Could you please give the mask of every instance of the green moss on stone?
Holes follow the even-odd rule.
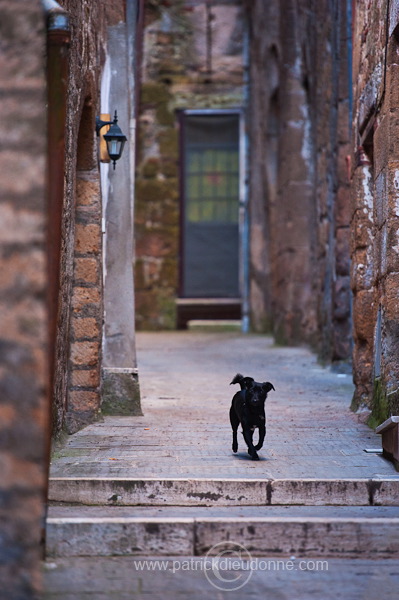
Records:
[[[172,288],[176,288],[178,276],[177,261],[176,259],[165,259],[162,265],[160,275],[160,279],[163,285]]]
[[[174,160],[170,160],[167,158],[163,158],[161,164],[161,170],[164,176],[168,178],[177,178],[178,172],[178,166],[176,161]],[[177,181],[176,183],[176,190],[177,188]]]
[[[140,390],[138,380],[138,375],[127,370],[126,372],[120,371],[114,372],[109,369],[105,369],[102,375],[102,403],[101,408],[103,415],[122,416],[142,416],[140,397]]]
[[[157,106],[156,113],[156,117],[159,125],[166,126],[173,126],[175,122],[175,118],[174,113],[169,110],[167,103],[161,103]]]
[[[146,83],[142,85],[141,92],[141,101],[143,105],[154,105],[156,106],[161,103],[167,103],[170,99],[170,94],[168,89],[166,85],[161,83]]]
[[[179,227],[179,210],[176,204],[171,202],[163,203],[162,210],[162,216],[161,214],[162,223],[166,226]]]
[[[178,155],[178,138],[177,131],[173,129],[169,129],[162,131],[159,135],[159,143],[160,153],[165,156],[169,158],[173,158],[177,159]]]
[[[138,203],[142,202],[146,203],[151,202],[163,201],[170,197],[170,190],[174,188],[170,184],[170,183],[163,180],[159,180],[151,179],[150,180],[138,179],[136,182],[136,200]]]
[[[155,158],[149,158],[142,166],[142,176],[145,178],[155,178],[160,168],[160,163],[159,159]]]
[[[148,330],[152,331],[161,330],[172,330],[176,328],[176,305],[174,293],[170,288],[158,288],[156,289],[138,291],[136,294],[136,326],[138,330]]]
[[[161,77],[167,75],[169,76],[174,75],[184,74],[186,68],[183,61],[176,61],[170,58],[164,58],[163,60],[159,61],[158,66],[158,72]]]
[[[367,423],[370,427],[374,429],[388,418],[389,418],[389,407],[387,399],[387,395],[385,387],[382,382],[381,378],[376,378],[374,382],[373,396],[372,403],[372,410],[371,414],[368,419]]]
[[[165,290],[159,297],[160,319],[160,324],[162,328],[168,330],[172,330],[176,329],[177,316],[176,303],[174,296],[167,294]]]

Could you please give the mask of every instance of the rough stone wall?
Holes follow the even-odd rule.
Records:
[[[40,1],[27,0],[16,3],[1,0],[0,7],[0,92],[2,103],[0,166],[0,474],[0,595],[11,600],[37,598],[41,579],[40,559],[46,472],[46,441],[49,427],[47,333],[46,286],[47,281],[45,239],[46,221],[45,188],[45,80],[44,67],[45,39],[44,20]]]
[[[284,0],[280,2],[247,2],[250,22],[250,154],[251,294],[252,324],[255,330],[271,330],[278,341],[291,343],[308,342],[315,346],[325,359],[346,359],[350,352],[349,243],[348,182],[345,157],[348,153],[349,122],[348,116],[347,25],[346,2],[342,0],[317,2]]]
[[[69,51],[69,73],[66,131],[65,188],[64,196],[59,320],[53,427],[55,435],[63,428],[71,432],[94,419],[98,413],[100,405],[99,376],[98,372],[101,359],[101,336],[99,329],[102,322],[101,237],[101,207],[96,150],[95,117],[99,112],[99,80],[104,55],[106,15],[103,1],[85,0],[64,0],[60,3],[68,13],[71,24],[71,43]]]
[[[354,296],[354,366],[356,389],[353,406],[357,408],[364,405],[372,409],[371,426],[380,423],[391,414],[399,414],[399,324],[398,320],[399,252],[398,234],[399,228],[399,168],[398,125],[399,103],[398,91],[399,19],[399,2],[394,0],[355,4],[353,38],[353,70],[354,96],[352,156],[353,164],[352,195],[352,285]]]
[[[212,2],[211,10],[207,9],[206,2],[171,2],[155,0],[146,4],[143,51],[142,79],[140,101],[137,174],[136,181],[136,241],[135,282],[137,327],[143,329],[175,328],[176,324],[176,311],[175,300],[178,293],[179,215],[178,144],[177,109],[241,107],[243,103],[243,58],[242,53],[243,25],[241,3],[233,1]]]

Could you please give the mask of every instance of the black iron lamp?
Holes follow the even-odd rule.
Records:
[[[117,124],[118,120],[117,116],[117,111],[115,110],[114,121],[103,121],[98,117],[96,117],[96,132],[98,137],[103,126],[111,125],[107,133],[103,136],[106,142],[109,156],[113,163],[113,167],[115,170],[116,161],[120,159],[127,139]]]

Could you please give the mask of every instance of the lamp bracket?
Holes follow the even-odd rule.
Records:
[[[117,112],[115,109],[115,113],[113,121],[105,121],[101,120],[97,115],[96,118],[96,133],[98,137],[100,135],[100,131],[104,126],[109,125],[117,124],[118,120],[117,116]]]

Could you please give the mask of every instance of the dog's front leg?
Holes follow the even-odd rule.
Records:
[[[245,441],[248,447],[248,452],[252,459],[253,460],[259,460],[259,458],[255,448],[253,444],[253,430],[249,428],[243,428],[243,433]]]
[[[232,430],[233,440],[232,449],[234,453],[236,453],[238,449],[237,431],[239,424],[239,419],[236,414],[233,405],[230,409],[230,419]]]
[[[259,425],[259,440],[257,445],[253,447],[258,451],[262,448],[266,432],[266,428],[264,424],[263,425]]]

